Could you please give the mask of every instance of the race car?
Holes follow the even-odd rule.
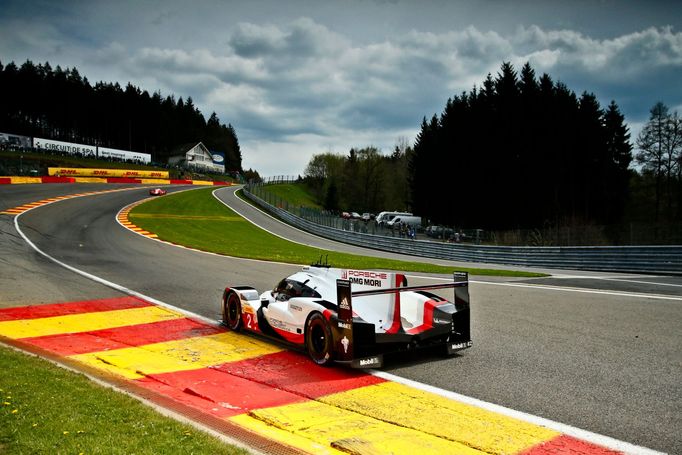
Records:
[[[251,331],[305,351],[316,364],[326,366],[336,362],[356,368],[381,368],[387,353],[432,346],[438,347],[449,355],[471,346],[468,283],[468,274],[455,272],[452,282],[422,286],[407,286],[406,277],[400,273],[365,270],[342,269],[319,265],[313,265],[282,279],[273,289],[260,293],[252,286],[233,286],[225,288],[222,299],[222,323],[233,331]],[[454,288],[454,299],[450,301],[432,293],[428,290]]]
[[[163,189],[159,188],[153,188],[155,189],[150,189],[149,194],[153,196],[167,195],[167,191]]]

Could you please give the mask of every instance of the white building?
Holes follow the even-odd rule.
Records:
[[[203,143],[200,142],[193,146],[191,144],[180,147],[178,151],[181,152],[170,156],[168,161],[169,165],[181,164],[199,171],[217,173],[225,173],[225,168],[224,163],[220,164],[214,162],[213,156]]]

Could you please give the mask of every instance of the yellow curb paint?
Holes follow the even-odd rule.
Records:
[[[185,371],[215,366],[223,363],[238,361],[278,352],[282,350],[259,340],[230,332],[220,334],[151,344],[135,347],[76,355],[71,358],[129,379],[137,379],[149,375],[180,371]]]
[[[488,453],[517,453],[558,436],[559,432],[489,411],[391,381],[322,397],[319,401],[380,420],[411,428],[418,431],[461,443]]]
[[[89,177],[74,177],[74,181],[77,183],[107,183],[107,179],[105,178]]]
[[[0,322],[0,335],[16,339],[70,333],[75,333],[156,322],[184,317],[183,315],[157,306],[150,306],[146,307],[109,311],[85,313],[34,319],[29,319]]]
[[[14,215],[22,213],[32,208],[38,207],[62,200],[85,196],[104,194],[114,192],[126,191],[135,189],[137,188],[123,188],[121,189],[107,190],[82,193],[78,193],[70,195],[47,199],[36,202],[29,203],[0,212],[0,214]]]
[[[166,184],[170,184],[170,180],[164,179],[140,179],[141,184],[150,184],[155,185],[153,184],[159,185]]]
[[[323,445],[309,439],[275,427],[252,417],[247,414],[241,414],[228,419],[230,421],[250,431],[259,435],[264,436],[273,441],[282,443],[305,452],[318,455],[347,455],[347,452],[337,450],[327,445]]]
[[[213,186],[215,182],[211,181],[204,181],[194,180],[193,182],[192,180],[192,185],[204,185]]]
[[[370,417],[315,401],[269,408],[253,410],[248,415],[267,424],[323,445],[335,448],[344,452],[358,454],[439,454],[481,455],[482,452],[458,443],[397,425],[390,424]]]
[[[42,179],[39,177],[10,177],[10,180],[12,184],[21,184],[38,183],[42,183]]]

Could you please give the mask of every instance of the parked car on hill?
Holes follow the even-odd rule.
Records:
[[[426,228],[425,232],[428,237],[440,239],[450,239],[455,233],[454,229],[437,225],[431,225]]]
[[[412,216],[412,213],[406,212],[391,212],[385,211],[381,212],[376,216],[375,221],[379,226],[384,226],[390,221],[394,218],[399,215]]]
[[[391,228],[395,226],[398,226],[402,224],[410,226],[416,228],[421,227],[422,220],[420,216],[406,215],[397,215],[390,220],[386,223],[387,227]]]

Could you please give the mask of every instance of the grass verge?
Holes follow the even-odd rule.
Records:
[[[286,183],[282,184],[271,184],[263,187],[263,191],[269,193],[273,196],[287,202],[289,206],[298,207],[306,207],[320,209],[322,208],[315,200],[312,194],[310,194],[302,183]]]
[[[163,416],[131,397],[95,384],[86,377],[58,367],[44,360],[0,346],[0,414],[0,453],[25,454],[185,454],[200,453],[223,454],[246,454],[244,450],[224,443],[215,438],[192,427]]]
[[[417,262],[401,261],[363,256],[324,250],[297,244],[282,239],[256,227],[216,200],[212,195],[213,187],[196,190],[183,192],[152,200],[136,207],[130,212],[129,217],[134,224],[158,235],[160,239],[202,250],[238,257],[299,264],[311,264],[321,256],[328,256],[329,263],[336,267],[345,268],[399,270],[403,271],[452,274],[452,267]],[[459,267],[473,275],[528,277],[546,276],[541,274],[516,271]]]

